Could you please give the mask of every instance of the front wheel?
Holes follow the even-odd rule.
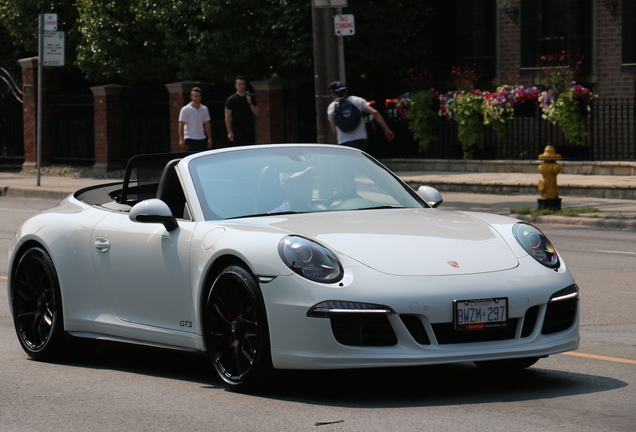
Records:
[[[259,286],[250,272],[239,266],[229,266],[218,275],[210,288],[205,301],[203,314],[204,320],[203,326],[206,344],[214,365],[215,370],[230,390],[241,391],[251,390],[264,383],[272,369],[268,329],[264,305]]]
[[[60,291],[57,275],[52,260],[46,251],[39,247],[32,247],[20,259],[13,275],[11,287],[11,301],[13,313],[14,324],[18,338],[22,347],[29,356],[37,360],[49,361],[57,359],[63,354],[65,342],[65,334],[63,329],[62,308]]]

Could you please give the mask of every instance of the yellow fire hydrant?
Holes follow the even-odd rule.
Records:
[[[543,177],[538,183],[538,187],[541,197],[538,201],[538,209],[550,209],[561,210],[561,199],[558,195],[557,175],[561,172],[562,167],[555,162],[561,159],[561,155],[556,153],[555,149],[551,144],[544,148],[544,153],[537,157],[544,162],[537,168]]]

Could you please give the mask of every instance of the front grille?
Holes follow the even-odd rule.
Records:
[[[378,313],[337,313],[330,317],[331,326],[335,339],[341,344],[351,346],[395,346],[398,341],[386,314]],[[438,323],[425,327],[420,316],[416,315],[400,315],[401,320],[405,327],[416,342],[421,345],[432,345],[426,329],[432,330],[439,345],[510,340],[514,339],[520,322],[520,318],[509,318],[506,328],[476,331],[456,331],[453,323]],[[567,330],[574,324],[578,307],[578,298],[553,302],[547,305],[541,333],[545,335]],[[539,319],[540,306],[533,306],[526,311],[521,329],[520,337],[524,338],[532,335]]]
[[[409,332],[416,342],[422,345],[430,345],[430,340],[426,332],[423,324],[421,320],[418,316],[414,315],[401,315],[401,319],[404,324]]]
[[[533,306],[527,310],[524,318],[521,336],[522,338],[530,336],[533,332],[536,324],[539,310],[539,306]]]
[[[570,328],[574,324],[578,307],[578,299],[575,298],[567,300],[559,301],[548,303],[544,323],[542,329],[542,335],[550,334],[566,330]]]
[[[484,342],[506,340],[514,339],[518,323],[518,318],[512,318],[507,321],[508,326],[506,328],[489,330],[475,331],[456,331],[453,323],[446,323],[432,324],[432,327],[439,344],[457,344],[477,342]]]
[[[334,336],[338,342],[344,345],[355,346],[393,346],[397,344],[397,338],[386,315],[385,314],[365,313],[344,313],[340,314],[336,314],[330,317],[331,326]]]

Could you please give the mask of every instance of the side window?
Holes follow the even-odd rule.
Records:
[[[533,71],[540,60],[541,56],[565,53],[571,57],[583,57],[580,73],[585,74],[591,74],[593,37],[593,0],[521,0],[520,20],[521,30],[521,71]]]

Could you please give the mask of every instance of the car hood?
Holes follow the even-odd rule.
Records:
[[[289,232],[318,240],[321,244],[380,272],[397,275],[451,275],[492,272],[510,269],[518,266],[518,260],[514,253],[493,227],[474,214],[432,209],[393,209],[389,210],[365,210],[308,214],[273,217],[268,224]]]

